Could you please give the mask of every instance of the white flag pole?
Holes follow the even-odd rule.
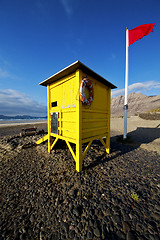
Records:
[[[123,139],[125,140],[127,137],[127,114],[128,106],[127,102],[128,90],[128,53],[129,43],[129,39],[128,28],[126,28],[126,62],[125,77],[125,92],[124,107],[124,128]]]

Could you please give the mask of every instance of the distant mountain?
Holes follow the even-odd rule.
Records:
[[[0,119],[5,120],[9,120],[14,119],[12,120],[25,119],[25,120],[28,119],[26,120],[33,119],[42,119],[46,118],[47,120],[47,117],[35,117],[27,115],[22,115],[10,116],[0,115]]]
[[[143,94],[133,92],[128,95],[128,116],[133,116],[147,111],[151,111],[151,110],[160,108],[160,95],[154,96],[147,96]],[[118,96],[111,99],[111,113],[113,117],[123,116],[124,114],[123,106],[124,104],[124,96]]]

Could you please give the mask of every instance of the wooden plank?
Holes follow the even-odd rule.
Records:
[[[40,144],[45,141],[48,140],[48,134],[46,135],[37,141],[36,144]]]

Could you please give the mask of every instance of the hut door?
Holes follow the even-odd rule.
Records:
[[[51,133],[58,134],[58,112],[52,112],[51,115]]]

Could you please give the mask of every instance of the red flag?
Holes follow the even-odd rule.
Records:
[[[136,41],[142,38],[147,35],[152,31],[155,24],[155,23],[153,24],[144,24],[137,27],[128,31],[129,33],[129,47],[132,44]]]

